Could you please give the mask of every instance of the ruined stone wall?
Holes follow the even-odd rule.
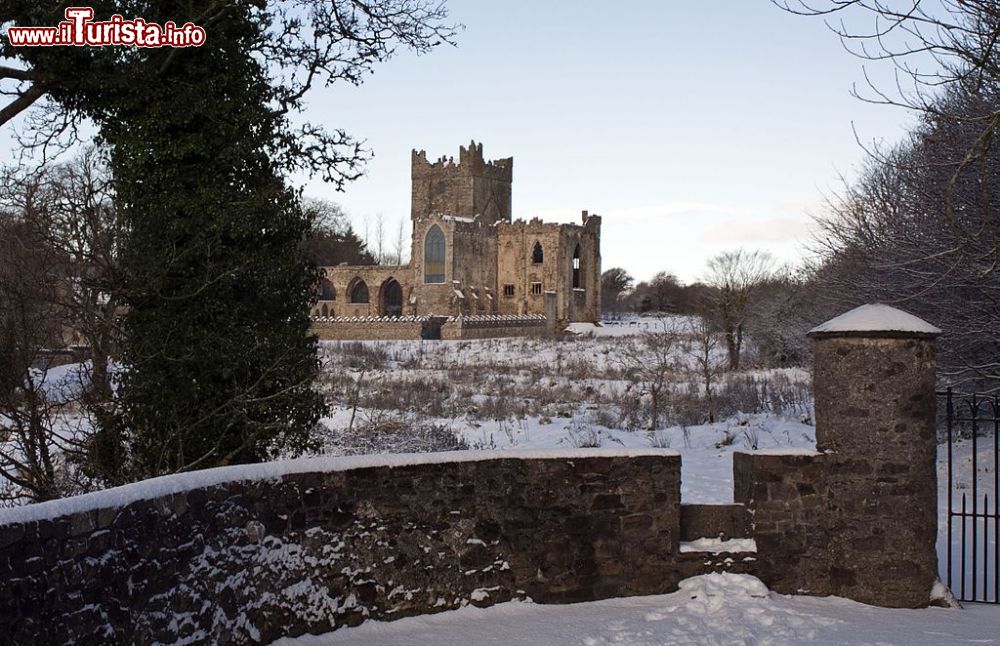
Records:
[[[497,283],[497,238],[495,229],[492,225],[482,226],[477,219],[475,224],[457,223],[453,240],[455,257],[454,274],[455,287],[463,292],[465,305],[464,312],[475,314],[493,314],[496,310],[496,301],[494,296]]]
[[[406,316],[397,318],[381,317],[360,317],[314,318],[311,324],[311,330],[320,340],[418,340],[422,338],[421,333],[430,317],[421,317]]]
[[[549,332],[548,322],[543,315],[498,315],[490,316],[452,317],[441,326],[441,339],[448,340],[475,339],[524,336],[535,337],[546,336]]]
[[[520,221],[497,225],[498,266],[497,287],[500,313],[546,314],[546,294],[554,294],[555,300],[556,328],[574,321],[599,321],[600,303],[600,230],[601,218],[584,212],[581,225],[545,223],[536,218],[528,222]],[[573,289],[573,254],[578,244],[580,246],[581,268],[579,289]],[[533,253],[536,241],[541,244],[543,251],[543,263],[534,263]],[[504,285],[514,285],[514,296],[505,296]],[[541,283],[541,293],[533,294],[531,288],[532,283]]]
[[[566,322],[583,321],[595,322],[600,320],[600,277],[601,273],[600,236],[601,218],[584,212],[582,216],[583,227],[571,229],[563,228],[563,245],[566,250],[566,280],[568,301],[566,305]],[[572,284],[572,256],[578,244],[581,250],[580,287],[573,289]]]
[[[559,260],[564,252],[561,243],[561,224],[545,223],[535,218],[527,222],[519,220],[507,225],[497,226],[498,246],[498,258],[497,285],[499,305],[498,312],[505,314],[545,314],[545,291],[559,291],[561,282],[565,286],[565,278],[559,270],[563,263]],[[536,242],[543,247],[543,263],[533,263],[533,253]],[[541,283],[541,293],[532,294],[531,283]],[[508,296],[504,291],[505,285],[513,285],[515,294]]]
[[[475,226],[454,217],[433,216],[413,221],[411,263],[413,270],[412,298],[416,313],[423,315],[450,315],[463,313],[463,303],[456,293],[456,271],[456,263],[466,261],[456,255],[455,246],[456,228],[462,225]],[[445,282],[438,284],[425,284],[424,247],[427,234],[433,225],[440,228],[445,238]]]
[[[183,475],[157,481],[169,493],[145,501],[129,495],[144,483],[93,495],[114,506],[95,505],[75,513],[0,523],[0,640],[9,643],[84,644],[172,642],[267,643],[279,637],[323,632],[369,619],[388,619],[528,597],[543,603],[575,602],[625,595],[662,593],[676,588],[678,580],[701,567],[690,555],[678,556],[680,459],[667,451],[578,451],[523,455],[459,453],[417,457],[414,464],[394,463],[399,457],[328,459],[292,462],[301,466],[281,472],[282,463],[218,469],[191,475],[203,485],[182,487]]]

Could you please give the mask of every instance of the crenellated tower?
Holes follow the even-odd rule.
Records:
[[[483,158],[483,145],[472,141],[468,147],[460,147],[458,162],[452,157],[442,157],[434,162],[428,162],[425,150],[413,150],[411,157],[411,217],[415,222],[429,215],[448,215],[466,218],[478,217],[480,222],[488,225],[501,221],[510,222],[512,215],[512,178],[513,158],[488,161]]]

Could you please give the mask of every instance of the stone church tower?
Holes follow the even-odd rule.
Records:
[[[483,224],[493,224],[500,221],[510,222],[512,218],[511,206],[513,158],[484,161],[483,156],[483,145],[472,141],[468,148],[460,146],[458,163],[452,158],[441,158],[433,163],[428,162],[425,151],[411,151],[411,218],[414,222],[427,216],[444,214],[466,218],[478,217]]]

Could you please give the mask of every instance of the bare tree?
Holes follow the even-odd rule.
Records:
[[[61,412],[72,402],[73,388],[62,389],[47,371],[51,358],[50,349],[60,347],[64,330],[63,319],[53,293],[60,288],[52,280],[51,266],[61,264],[57,254],[34,237],[32,228],[10,213],[0,213],[0,477],[8,483],[1,496],[8,503],[25,499],[38,502],[58,497],[66,493],[64,459],[71,454],[83,454],[83,443],[74,431],[61,423]]]
[[[406,243],[407,239],[406,232],[406,220],[400,217],[395,239],[393,242],[393,265],[402,266],[406,261]]]
[[[756,289],[773,273],[774,259],[766,252],[755,251],[749,252],[741,249],[736,251],[722,253],[709,261],[706,282],[716,289],[706,312],[715,322],[724,335],[729,361],[729,369],[737,371],[740,367],[746,320],[751,297]]]
[[[227,20],[232,14],[245,11],[256,24],[267,26],[262,38],[254,39],[251,55],[267,62],[274,112],[285,117],[302,111],[307,93],[318,84],[329,86],[340,81],[358,86],[377,64],[391,58],[401,46],[422,54],[445,42],[451,44],[460,26],[448,23],[448,10],[441,0],[280,0],[268,3],[251,0],[215,0],[183,6],[164,15],[180,24],[190,20],[210,32],[215,24]],[[13,47],[5,37],[0,44],[0,94],[8,99],[0,109],[0,127],[37,103],[41,107],[27,125],[36,134],[31,140],[44,149],[66,133],[74,137],[85,115],[77,103],[83,94],[107,94],[121,83],[122,69],[135,60],[115,47],[76,47],[42,48]],[[361,176],[369,151],[342,129],[329,131],[315,124],[286,118],[273,152],[286,168],[316,173],[339,188]],[[19,0],[4,3],[3,21],[28,26],[52,26],[64,19],[62,4],[45,5]],[[106,15],[119,14],[132,17],[136,4],[118,0],[99,3],[97,11]],[[158,60],[160,74],[179,61],[176,51],[164,51]],[[148,11],[163,9],[155,4]]]
[[[9,259],[22,267],[18,272],[0,277],[0,288],[11,294],[10,303],[21,311],[20,351],[34,356],[31,364],[46,367],[44,352],[69,346],[86,361],[79,366],[74,393],[81,415],[75,417],[73,460],[80,463],[89,475],[109,485],[125,482],[124,435],[114,396],[110,363],[118,333],[117,319],[121,298],[116,246],[119,224],[113,204],[113,186],[101,151],[90,147],[72,162],[35,171],[20,168],[4,171],[0,185],[0,204],[13,224],[9,235],[19,253],[34,259],[29,261],[12,252]],[[47,331],[44,339],[34,338],[27,331],[31,326],[22,313],[29,310],[44,312],[49,321],[45,328],[57,327],[57,336]],[[25,384],[46,381],[43,376],[21,375]],[[49,401],[41,397],[21,399],[27,403]],[[65,418],[59,424],[69,425]]]
[[[385,221],[384,214],[380,212],[376,216],[374,230],[374,239],[371,243],[367,245],[369,249],[373,249],[377,264],[386,264],[388,260]]]
[[[351,226],[346,213],[340,205],[328,200],[311,198],[304,200],[304,211],[311,221],[311,230],[303,244],[306,255],[318,266],[333,266],[343,263],[355,265],[368,265],[375,264],[375,260],[365,247],[364,241],[358,237]]]
[[[650,431],[659,429],[660,414],[670,387],[679,368],[677,350],[679,339],[679,333],[669,326],[667,321],[660,320],[657,325],[623,344],[617,361],[625,375],[626,379],[638,385],[644,395],[648,395],[650,404]]]
[[[685,333],[689,337],[685,343],[685,353],[693,362],[690,369],[702,389],[707,408],[708,423],[714,423],[716,419],[715,396],[715,385],[725,368],[725,361],[717,355],[720,342],[717,330],[706,317],[695,317],[686,327]]]
[[[820,224],[817,246],[825,261],[814,273],[815,300],[833,301],[841,308],[863,301],[877,301],[899,304],[944,329],[939,355],[943,375],[954,383],[975,382],[975,387],[995,388],[1000,378],[1000,365],[996,350],[1000,341],[1000,283],[997,279],[997,267],[1000,262],[1000,225],[994,217],[984,221],[982,214],[990,208],[990,196],[1000,189],[1000,150],[990,149],[979,162],[984,172],[968,167],[956,177],[953,171],[980,132],[977,125],[944,116],[925,116],[906,140],[879,159],[871,159],[855,182],[846,185],[838,198],[832,199]],[[952,89],[940,96],[941,114],[982,112],[981,102],[989,102],[1000,108],[1000,88],[971,94]],[[944,213],[949,202],[954,218],[950,225]]]
[[[993,147],[1000,124],[1000,107],[995,102],[983,101],[957,109],[954,102],[940,101],[942,94],[955,93],[966,95],[995,92],[1000,86],[1000,7],[995,0],[913,0],[899,4],[883,0],[771,0],[777,5],[794,14],[825,17],[829,27],[843,42],[847,50],[866,62],[891,65],[895,78],[889,87],[878,85],[866,72],[863,89],[854,89],[855,96],[868,102],[902,107],[917,112],[927,119],[949,122],[973,135],[964,140],[963,149],[948,163],[949,174],[942,197],[941,224],[953,229],[962,242],[976,234],[960,226],[961,204],[956,192],[964,174],[975,173],[984,185],[982,192],[988,196],[991,171],[984,162]],[[993,219],[989,199],[984,199],[977,210],[979,225],[988,226]],[[945,251],[952,267],[965,261],[960,245]],[[872,154],[881,163],[891,165],[893,160],[875,149]],[[997,255],[1000,251],[995,240],[989,253]]]

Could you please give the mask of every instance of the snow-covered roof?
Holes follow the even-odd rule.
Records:
[[[910,336],[935,336],[941,333],[940,329],[911,314],[884,304],[866,304],[853,309],[818,326],[809,331],[810,336],[838,336],[852,333],[880,335],[900,334]]]
[[[200,488],[238,481],[271,480],[290,474],[317,472],[333,472],[375,467],[390,468],[424,464],[486,461],[504,459],[535,460],[568,460],[590,458],[674,457],[681,455],[675,450],[668,449],[604,448],[554,449],[485,451],[474,450],[408,454],[389,454],[333,457],[325,456],[293,459],[254,464],[221,467],[159,477],[87,494],[19,507],[0,509],[0,526],[51,518],[76,513],[112,507],[121,507],[140,500],[146,500]]]

